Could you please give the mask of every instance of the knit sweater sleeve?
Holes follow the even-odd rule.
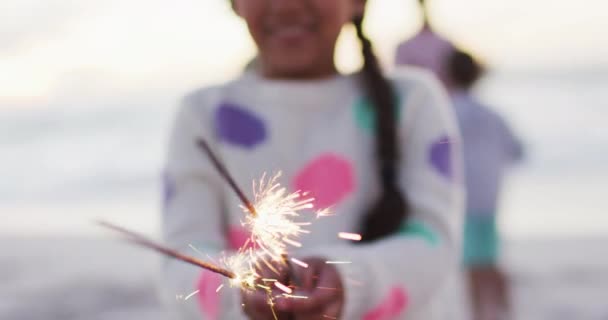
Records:
[[[209,89],[186,97],[183,101],[174,124],[169,144],[169,149],[164,178],[165,197],[163,214],[162,232],[165,242],[171,247],[204,260],[219,261],[220,255],[226,248],[222,193],[222,181],[207,158],[196,146],[196,139],[203,138],[213,144],[212,118],[205,113],[213,99],[214,93]],[[166,304],[173,313],[175,319],[244,319],[241,310],[238,290],[226,289],[216,293],[218,286],[227,281],[218,275],[173,259],[165,259],[162,266],[161,277],[161,292]],[[187,295],[198,290],[197,294],[186,300]],[[202,255],[194,251],[191,247],[195,247]]]
[[[352,245],[346,244],[323,248],[314,253],[332,260],[348,260],[350,264],[338,265],[345,291],[345,303],[342,319],[407,319],[428,306],[439,293],[449,275],[456,270],[460,256],[462,219],[462,177],[459,133],[447,101],[436,80],[430,77],[422,76],[413,83],[408,85],[408,98],[404,100],[400,132],[402,156],[400,185],[407,198],[410,210],[410,218],[404,223],[398,233],[372,243],[363,245]]]

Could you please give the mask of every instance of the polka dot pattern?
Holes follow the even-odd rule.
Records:
[[[267,131],[264,122],[254,114],[241,107],[234,104],[224,103],[220,105],[215,114],[216,132],[220,140],[233,145],[249,149],[253,148],[257,145],[265,141],[267,137]]]
[[[355,179],[353,169],[351,163],[347,160],[335,154],[328,153],[320,156],[308,163],[295,177],[292,183],[294,190],[299,190],[305,192],[309,192],[311,197],[315,198],[315,208],[326,208],[337,204],[353,191],[355,186]]]
[[[197,296],[200,308],[206,319],[213,320],[220,320],[220,295],[216,291],[218,287],[222,284],[222,279],[220,275],[206,270],[203,270],[197,284],[198,293]]]
[[[354,114],[355,120],[358,126],[362,129],[370,133],[373,133],[376,127],[376,120],[374,107],[369,99],[365,97],[361,97],[355,102],[354,109]],[[395,95],[396,110],[395,108],[397,119],[400,118],[402,110],[401,102],[403,101],[400,95]]]
[[[389,292],[384,298],[378,306],[369,311],[364,315],[363,320],[389,320],[394,319],[402,313],[407,308],[409,300],[408,296],[405,290],[398,286],[392,288]]]
[[[453,170],[451,162],[452,152],[452,146],[451,141],[448,136],[444,135],[431,144],[429,151],[428,160],[432,167],[442,176],[450,180],[453,176]]]
[[[401,227],[400,232],[401,235],[408,236],[420,237],[427,241],[430,245],[438,245],[439,241],[438,236],[423,223],[418,221],[413,221]]]
[[[235,251],[243,247],[247,244],[247,248],[251,247],[255,247],[253,243],[247,241],[251,238],[251,233],[240,225],[234,225],[229,227],[227,236],[228,238],[228,244],[231,249]]]

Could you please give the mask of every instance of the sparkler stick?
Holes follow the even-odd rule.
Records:
[[[238,186],[226,168],[212,150],[207,142],[203,139],[197,139],[196,143],[199,148],[204,151],[220,174],[226,181],[237,195],[251,216],[248,220],[253,236],[259,239],[254,241],[271,257],[280,254],[280,261],[286,266],[288,278],[291,283],[297,285],[298,282],[287,254],[284,250],[284,243],[299,247],[301,244],[288,238],[288,234],[293,235],[308,232],[300,228],[301,224],[297,224],[292,222],[288,223],[284,216],[280,220],[274,217],[274,221],[270,221],[269,216],[263,217],[260,216],[253,202],[249,200]],[[297,215],[295,211],[301,209],[308,208],[312,208],[311,199],[307,199],[299,202],[292,202],[300,197],[300,193],[291,194],[282,199],[283,191],[271,192],[279,185],[274,183],[273,177],[268,182],[268,188],[265,188],[264,177],[260,182],[260,188],[261,194],[256,195],[256,203],[259,196],[271,198],[276,201],[271,206],[275,206],[274,210],[277,216],[281,216],[277,210],[281,209],[284,210],[283,215]],[[291,289],[283,285],[279,282],[275,282],[275,286],[291,295]],[[270,269],[275,270],[265,259],[261,259]],[[289,320],[296,319],[292,313],[287,316]],[[285,208],[281,207],[275,207],[279,204],[287,205]],[[295,229],[295,231],[286,231],[277,229]],[[272,307],[272,298],[269,302],[274,315],[274,310]],[[259,227],[260,224],[264,225],[268,228]],[[281,199],[289,201],[281,203]],[[270,205],[270,201],[266,201],[265,204]]]
[[[148,239],[143,236],[122,227],[103,221],[98,221],[98,224],[103,227],[113,230],[127,236],[130,241],[137,244],[156,251],[162,254],[199,267],[231,279],[235,279],[237,276],[234,272],[183,254],[163,246]]]
[[[226,181],[237,195],[253,219],[249,219],[250,225],[259,225],[261,218],[253,202],[248,199],[243,191],[238,186],[226,168],[213,151],[207,142],[203,139],[196,139],[197,146],[207,155],[220,174]],[[259,185],[262,192],[262,196],[271,196],[274,200],[278,200],[282,196],[282,192],[270,194],[278,185],[273,185],[274,180],[272,178],[268,183],[268,189],[264,189],[264,177]],[[255,228],[258,232],[251,230],[255,237],[264,237],[261,233],[268,234],[273,238],[272,242],[277,243],[276,236],[282,232],[271,232],[267,230],[258,230],[263,228]],[[274,245],[270,251],[267,247],[269,241],[255,241],[259,246],[271,256],[277,253],[279,250]],[[311,199],[292,205],[292,210],[306,208],[312,208]],[[289,276],[294,275],[286,252],[280,254],[283,264],[287,265]],[[285,236],[283,236],[280,241],[295,246],[302,246],[297,242],[292,240]],[[298,193],[285,197],[291,200],[298,198],[301,194]],[[298,224],[291,224],[297,226],[297,230],[294,234],[301,233],[307,232],[301,229]],[[295,212],[290,212],[291,215],[295,215]],[[277,224],[278,220],[273,223]],[[275,230],[277,226],[273,226]],[[279,249],[283,249],[280,245]],[[256,201],[258,200],[256,195]]]
[[[306,197],[306,193],[298,192],[290,193],[277,182],[281,172],[267,179],[265,175],[260,179],[258,186],[254,181],[254,202],[250,201],[245,194],[238,186],[233,178],[205,140],[197,139],[196,144],[209,158],[220,175],[228,184],[242,202],[242,207],[247,214],[244,223],[251,232],[251,236],[243,247],[239,249],[235,255],[223,258],[222,263],[225,268],[185,255],[163,246],[127,229],[105,222],[99,222],[100,225],[123,234],[132,242],[165,255],[199,267],[219,274],[230,279],[231,285],[239,287],[244,290],[255,290],[262,289],[268,293],[268,302],[274,315],[274,299],[271,287],[257,282],[275,282],[274,286],[282,290],[284,297],[305,298],[291,295],[291,288],[282,284],[276,279],[261,279],[256,269],[265,264],[273,272],[280,274],[273,262],[277,262],[286,268],[288,285],[294,286],[299,283],[287,253],[288,246],[301,247],[301,243],[293,239],[301,234],[310,233],[302,227],[310,225],[310,222],[294,222],[293,217],[299,216],[299,211],[313,208],[313,198]],[[330,212],[326,209],[315,212],[317,217],[326,216]],[[308,264],[293,258],[294,263],[301,267],[306,268]],[[260,250],[248,249],[247,244],[257,246]],[[294,315],[290,314],[288,319],[293,319]],[[345,263],[343,262],[326,262],[330,263]]]
[[[253,216],[257,216],[257,212],[252,202],[247,198],[242,190],[238,186],[226,168],[212,150],[207,142],[203,139],[197,139],[196,143],[198,147],[204,151],[210,159],[220,174],[226,181],[237,195],[240,199],[243,204],[249,211]]]

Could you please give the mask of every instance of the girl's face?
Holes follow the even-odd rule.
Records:
[[[344,24],[350,22],[355,15],[362,14],[365,0],[234,0],[234,9],[246,22],[250,32],[259,50],[260,68],[265,76],[275,78],[316,78],[330,75],[336,72],[334,61],[334,50],[337,39]]]

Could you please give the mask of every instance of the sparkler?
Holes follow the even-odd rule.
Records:
[[[311,222],[298,222],[294,221],[302,210],[313,209],[313,198],[309,197],[307,193],[298,191],[291,194],[278,183],[281,173],[268,177],[264,174],[258,183],[253,182],[254,201],[250,201],[236,183],[226,168],[212,150],[205,140],[199,139],[195,143],[208,157],[220,175],[228,184],[241,201],[241,207],[246,214],[242,222],[245,228],[250,231],[251,235],[243,246],[233,255],[222,258],[221,263],[226,267],[221,267],[180,253],[156,243],[140,235],[121,227],[105,222],[98,222],[103,226],[126,235],[130,241],[154,250],[168,256],[219,274],[229,279],[231,286],[235,286],[245,290],[255,290],[262,289],[268,293],[268,303],[273,310],[274,300],[271,287],[268,283],[284,292],[282,296],[287,298],[302,299],[307,297],[292,295],[293,289],[275,279],[262,278],[257,272],[263,264],[278,275],[277,265],[285,267],[289,278],[292,282],[297,282],[294,275],[290,261],[303,268],[308,268],[307,264],[295,258],[289,259],[287,254],[289,247],[301,247],[301,243],[296,240],[301,235],[310,232],[304,228]],[[329,215],[329,209],[322,209],[315,213],[317,218]],[[345,262],[328,262],[326,263],[345,263]],[[217,292],[223,287],[219,286]]]
[[[237,277],[235,273],[229,270],[220,267],[197,259],[183,254],[163,246],[136,233],[116,225],[103,221],[99,221],[98,224],[106,228],[111,229],[124,235],[131,241],[142,246],[149,248],[163,254],[182,261],[202,268],[221,275],[228,278],[233,279]]]
[[[257,214],[256,210],[252,202],[247,198],[242,190],[238,186],[226,168],[212,150],[206,141],[202,139],[198,139],[196,142],[200,149],[204,151],[220,174],[226,181],[237,195],[241,201],[246,207],[253,216],[256,216]]]
[[[240,287],[245,290],[254,290],[256,286],[255,282],[259,277],[248,261],[247,257],[241,254],[229,257],[223,259],[222,263],[228,267],[224,268],[217,265],[203,261],[198,259],[178,252],[155,242],[139,234],[122,227],[103,221],[97,221],[99,225],[125,235],[129,241],[139,245],[153,250],[170,257],[193,265],[218,274],[222,275],[230,280],[231,285]],[[218,287],[217,292],[221,289],[222,286]],[[196,290],[193,294],[197,294]],[[188,298],[192,296],[191,293]]]
[[[238,196],[242,203],[241,207],[247,214],[243,223],[252,234],[245,245],[253,244],[261,248],[261,253],[249,250],[252,260],[257,262],[256,265],[263,263],[278,274],[278,270],[273,267],[273,262],[277,262],[290,268],[289,260],[287,256],[288,246],[301,247],[301,243],[294,239],[301,235],[310,232],[302,227],[310,225],[310,222],[294,222],[293,219],[299,216],[298,211],[313,208],[313,198],[306,198],[307,194],[298,191],[290,194],[278,182],[281,172],[267,179],[264,174],[258,184],[253,182],[254,202],[250,201],[236,183],[226,168],[212,150],[206,141],[198,138],[197,145],[207,156],[220,174]],[[327,214],[327,210],[323,210],[316,213]]]
[[[278,182],[280,172],[268,179],[264,174],[257,185],[253,182],[254,202],[250,201],[239,187],[205,140],[199,139],[196,144],[209,158],[220,174],[238,196],[242,203],[241,208],[246,212],[246,217],[243,223],[252,234],[245,244],[245,248],[252,243],[261,249],[258,253],[249,248],[248,253],[251,260],[249,274],[254,276],[250,278],[250,285],[255,283],[255,270],[253,266],[260,267],[261,263],[277,274],[281,273],[274,267],[273,262],[285,266],[289,278],[292,283],[298,283],[290,263],[287,252],[288,245],[299,247],[303,246],[293,238],[308,232],[303,227],[311,224],[308,222],[297,223],[292,220],[299,216],[298,211],[313,208],[313,198],[306,198],[307,193],[295,192],[288,195],[287,188],[282,188]],[[283,296],[287,298],[301,298],[303,297],[290,295],[294,290],[275,280],[274,286],[284,292]],[[271,294],[272,290],[270,287],[257,285],[268,292],[268,302],[276,319],[273,307],[274,303]],[[317,216],[328,215],[328,210],[317,211]],[[298,265],[302,266],[306,264],[296,259]]]

